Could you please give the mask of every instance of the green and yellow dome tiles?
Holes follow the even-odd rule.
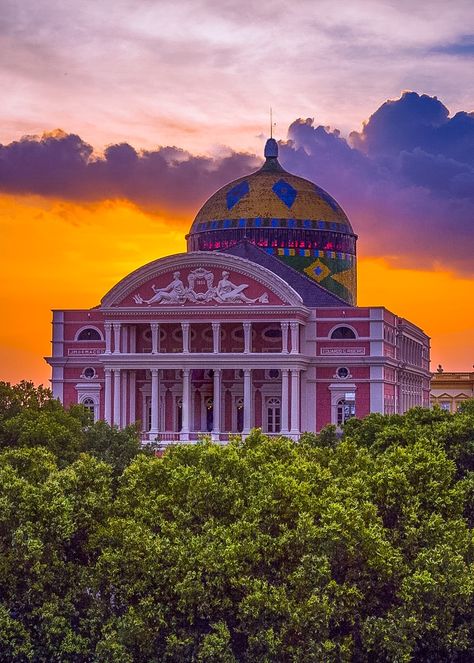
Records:
[[[278,144],[271,138],[265,148],[266,161],[260,170],[227,184],[210,197],[197,214],[188,236],[188,250],[214,250],[225,249],[245,239],[274,255],[296,270],[303,273],[326,289],[352,304],[356,304],[356,237],[347,216],[339,205],[327,192],[308,180],[286,172],[278,162]]]

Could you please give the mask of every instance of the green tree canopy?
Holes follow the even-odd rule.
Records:
[[[91,425],[80,409],[64,410],[56,403],[31,399],[3,415],[0,457],[0,661],[129,662],[341,662],[467,662],[474,659],[474,550],[472,533],[474,409],[467,405],[457,414],[415,409],[403,416],[374,416],[348,422],[341,439],[330,427],[318,435],[305,434],[299,444],[282,437],[268,437],[255,430],[245,441],[235,440],[225,447],[207,442],[172,447],[161,457],[141,452],[136,430],[118,431],[101,422]]]

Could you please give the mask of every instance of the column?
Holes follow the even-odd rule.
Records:
[[[112,373],[111,369],[106,368],[104,372],[105,374],[105,404],[104,417],[108,424],[112,426]]]
[[[159,353],[159,335],[160,327],[158,323],[151,323],[152,345],[152,354],[155,354]]]
[[[281,434],[288,434],[289,430],[289,369],[281,369],[282,381],[281,404]]]
[[[183,440],[189,439],[190,423],[191,399],[191,370],[188,368],[184,368],[183,371],[182,405],[182,425],[181,436]]]
[[[287,322],[281,322],[282,342],[282,353],[284,354],[288,354],[288,337],[289,323]]]
[[[136,325],[132,325],[131,327],[130,325],[129,340],[129,346],[130,353],[136,353]]]
[[[131,370],[129,378],[129,420],[130,424],[134,424],[136,420],[136,370]]]
[[[291,354],[299,354],[299,322],[290,322],[291,338]]]
[[[300,369],[291,369],[291,426],[290,433],[293,435],[299,435],[300,431],[299,421],[300,421]]]
[[[104,324],[105,334],[105,343],[106,345],[105,350],[105,354],[110,354],[111,352],[111,333],[112,325],[109,321]]]
[[[114,400],[113,417],[113,421],[114,425],[120,427],[121,403],[121,380],[120,369],[114,369]]]
[[[244,401],[243,435],[249,434],[251,426],[252,398],[252,384],[251,369],[244,369],[243,395]]]
[[[184,354],[188,354],[190,350],[189,347],[189,339],[190,323],[182,322],[181,324],[182,332],[183,350],[182,350]]]
[[[128,391],[127,387],[128,379],[128,371],[122,371],[122,378],[121,383],[122,381],[121,408],[121,426],[124,427],[127,425],[127,401]]]
[[[120,353],[121,349],[120,347],[121,327],[121,323],[113,323],[114,337],[114,348],[113,352],[116,353]]]
[[[125,354],[129,352],[129,342],[128,344],[129,336],[129,329],[128,325],[124,325],[123,329],[122,338],[122,350]]]
[[[247,354],[251,353],[252,349],[251,337],[252,331],[252,323],[250,322],[244,322],[243,324],[244,336],[244,353]]]
[[[220,353],[221,349],[220,328],[220,322],[213,322],[212,324],[213,340],[213,353]]]
[[[151,425],[150,434],[155,437],[158,432],[159,428],[159,369],[153,368],[155,369],[151,369]]]
[[[221,422],[221,369],[214,369],[213,384],[213,432],[218,436],[220,432]]]

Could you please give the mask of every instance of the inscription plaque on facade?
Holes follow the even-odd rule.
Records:
[[[320,348],[320,354],[323,355],[365,355],[366,353],[365,348],[355,347],[327,347],[323,348]]]
[[[104,350],[100,348],[85,348],[83,349],[68,349],[68,356],[96,355],[103,354]]]

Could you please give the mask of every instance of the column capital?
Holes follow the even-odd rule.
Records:
[[[219,321],[212,321],[211,324],[213,329],[217,329],[220,328],[221,324],[221,322]]]
[[[297,321],[290,321],[289,324],[291,329],[295,329],[299,327],[300,323]]]
[[[120,329],[122,324],[121,322],[114,322],[112,323],[114,330]]]
[[[110,321],[105,321],[104,324],[104,328],[110,330],[112,329],[112,322]]]
[[[244,328],[244,329],[248,330],[251,329],[252,323],[251,321],[247,321],[242,323]]]
[[[191,369],[189,368],[184,368],[182,369],[183,375],[184,376],[189,376]]]
[[[157,331],[159,329],[160,323],[156,322],[151,322],[150,325],[151,329]]]
[[[105,368],[104,371],[105,376],[111,376],[112,374],[112,369],[110,368]]]
[[[188,322],[182,322],[180,323],[183,330],[184,329],[189,329],[190,325],[190,323]]]
[[[158,376],[160,371],[160,369],[156,368],[152,368],[151,371],[151,375],[154,376]]]
[[[111,369],[113,370],[115,376],[120,374],[121,370],[120,368],[115,368]]]

